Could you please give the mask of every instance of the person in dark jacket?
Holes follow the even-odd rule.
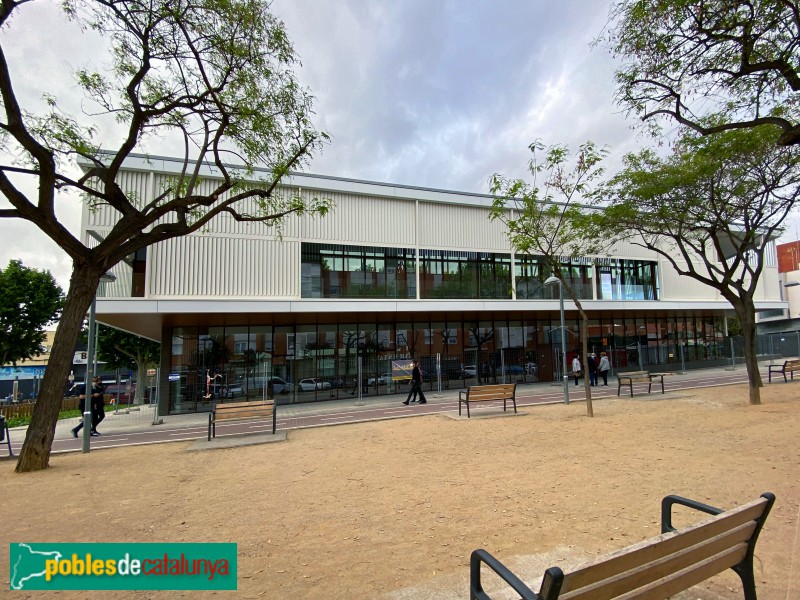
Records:
[[[97,430],[97,425],[105,418],[104,405],[104,390],[99,377],[92,378],[92,384],[90,392],[90,405],[92,425],[91,436],[97,436],[101,435]],[[76,383],[72,389],[73,393],[79,393],[79,409],[82,415],[85,410],[86,394],[85,383]],[[84,427],[83,419],[79,424],[71,430],[73,437],[77,438],[80,431]]]
[[[598,382],[598,360],[595,353],[590,353],[588,357],[588,368],[590,379],[590,386],[597,386]]]
[[[422,381],[421,372],[417,361],[412,361],[413,366],[412,370],[411,385],[407,399],[402,403],[407,405],[411,402],[415,402],[418,394],[419,396],[419,404],[423,404],[427,403],[422,387]]]

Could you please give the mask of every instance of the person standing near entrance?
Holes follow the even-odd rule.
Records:
[[[412,361],[413,369],[412,367],[411,386],[407,399],[402,403],[406,405],[415,401],[418,394],[419,396],[419,404],[423,404],[427,403],[422,387],[422,383],[421,372],[417,361]]]
[[[608,386],[607,381],[608,373],[610,369],[610,363],[607,355],[605,352],[601,352],[601,357],[599,363],[598,369],[604,381],[603,386]]]
[[[598,382],[598,362],[596,354],[593,352],[589,354],[587,362],[588,362],[588,373],[590,380],[590,386],[597,386]]]
[[[580,354],[576,353],[576,354],[572,361],[572,369],[575,380],[575,386],[579,386],[579,379],[581,375],[582,367],[581,359],[580,358]]]

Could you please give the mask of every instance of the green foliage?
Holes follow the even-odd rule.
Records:
[[[762,384],[755,353],[755,293],[765,265],[765,252],[771,251],[771,243],[779,234],[782,224],[800,195],[800,147],[775,145],[779,130],[771,126],[726,131],[708,137],[691,131],[681,137],[672,154],[662,158],[647,150],[626,157],[624,170],[613,178],[603,196],[609,204],[605,210],[595,214],[592,226],[616,239],[623,239],[657,253],[679,273],[717,290],[735,309],[745,341],[744,351],[748,370],[751,404],[760,404],[759,388]]]
[[[85,63],[85,55],[95,60],[78,70],[74,81],[85,96],[83,104],[71,99],[76,87],[29,77],[29,66],[3,60],[0,69],[0,148],[17,158],[12,165],[0,165],[0,192],[7,203],[0,216],[32,222],[64,251],[74,266],[48,370],[30,428],[16,469],[23,472],[47,467],[55,404],[61,401],[60,384],[67,376],[80,325],[96,291],[100,276],[130,255],[150,245],[203,230],[219,214],[243,222],[280,223],[289,214],[325,215],[333,202],[281,187],[283,175],[301,168],[330,138],[312,126],[312,96],[296,82],[293,70],[298,63],[282,22],[271,14],[269,2],[258,0],[63,0],[65,16],[104,39],[99,45],[96,35],[88,39],[92,48],[80,48],[79,58],[66,53],[84,41],[80,36],[63,44],[63,64]],[[143,198],[122,188],[120,174],[126,159],[134,152],[147,154],[147,141],[154,136],[177,140],[183,149],[183,163],[176,177],[152,197]],[[88,245],[60,222],[56,199],[71,191],[81,195],[91,210],[106,209],[115,225]],[[34,8],[31,2],[5,2],[0,5],[0,25],[6,32],[22,21],[14,16]],[[39,84],[44,106],[18,104],[18,99],[37,94],[28,87]],[[115,120],[117,128],[104,130],[103,150],[94,138],[108,116]],[[0,55],[11,57],[6,46],[9,36],[0,37]],[[80,105],[80,112],[71,116],[64,107]],[[27,87],[23,96],[14,83],[25,80]],[[40,35],[35,29],[22,35]]]
[[[58,319],[63,305],[63,292],[49,272],[24,267],[21,261],[11,260],[6,268],[0,271],[0,343],[0,365],[13,364],[20,360],[32,358],[44,351],[42,344],[46,337],[44,328]]]
[[[596,183],[603,174],[601,163],[608,152],[591,142],[581,145],[574,157],[566,146],[545,146],[539,140],[529,146],[532,156],[527,167],[533,179],[530,183],[522,179],[510,179],[495,173],[490,180],[490,192],[495,196],[489,218],[498,219],[506,225],[509,239],[516,252],[542,256],[545,264],[555,273],[560,274],[562,261],[567,257],[582,256],[596,252],[605,245],[603,237],[593,240],[586,237],[583,225],[587,219],[585,204],[594,197]]]
[[[704,282],[710,284],[716,281],[728,286],[731,281],[738,281],[743,285],[760,272],[764,248],[792,209],[800,191],[800,150],[774,146],[779,132],[775,127],[765,126],[756,128],[726,131],[709,137],[689,131],[681,137],[672,154],[662,157],[648,149],[624,158],[625,168],[611,180],[601,197],[609,204],[592,218],[594,227],[616,237],[636,241],[672,259],[695,263],[697,258],[708,260]],[[717,256],[733,256],[724,266],[715,266]]]
[[[743,336],[743,328],[741,322],[739,318],[734,316],[735,317],[728,317],[727,322],[728,336]]]
[[[160,343],[110,327],[99,325],[97,354],[99,360],[105,363],[107,367],[114,369],[118,368],[123,369],[137,368],[141,365],[147,368],[158,364],[160,356]]]
[[[800,74],[798,68],[800,61],[800,19],[800,6],[795,0],[620,0],[611,9],[611,25],[607,38],[613,53],[622,60],[616,74],[619,103],[645,121],[652,133],[659,133],[664,116],[706,134],[737,128],[768,124],[777,125],[783,131],[777,142],[782,145],[800,144]]]

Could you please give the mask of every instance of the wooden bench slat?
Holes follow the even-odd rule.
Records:
[[[738,564],[744,557],[747,551],[747,544],[742,544],[704,561],[698,565],[673,574],[665,578],[661,581],[619,597],[617,600],[662,600],[702,582],[732,566]]]
[[[236,419],[237,420],[251,418],[269,418],[272,414],[272,409],[266,410],[251,410],[247,411],[243,410],[235,411],[226,411],[222,413],[218,413],[214,416],[216,421]]]
[[[634,568],[697,544],[702,541],[758,519],[764,512],[767,502],[766,498],[760,498],[724,513],[720,516],[711,517],[676,533],[665,533],[605,556],[600,562],[595,562],[579,568],[565,576],[562,592],[576,589],[592,584],[630,569]]]
[[[749,522],[690,547],[638,566],[604,579],[592,585],[582,587],[573,593],[566,593],[561,596],[565,600],[598,600],[616,598],[621,595],[655,583],[678,571],[689,570],[693,567],[732,548],[746,548],[746,544],[756,527],[756,522]],[[744,555],[722,568],[724,570],[738,564]]]
[[[220,409],[227,410],[235,408],[239,408],[245,406],[260,406],[271,405],[275,403],[272,401],[268,401],[261,400],[257,401],[251,401],[233,402],[229,403],[223,402],[218,403],[214,406],[215,410]]]

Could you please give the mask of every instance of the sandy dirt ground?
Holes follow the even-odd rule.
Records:
[[[238,592],[62,592],[59,597],[173,597],[451,599],[468,597],[469,552],[483,546],[503,561],[536,590],[545,567],[574,565],[658,534],[660,498],[672,492],[728,509],[769,490],[778,498],[756,548],[757,581],[760,600],[800,599],[800,382],[764,386],[762,406],[747,406],[747,388],[740,385],[595,402],[595,418],[585,417],[585,403],[524,408],[521,415],[457,420],[441,415],[292,431],[285,442],[230,449],[190,452],[185,442],[53,457],[47,471],[16,475],[13,461],[0,461],[0,571],[3,589],[8,589],[9,542],[238,542]],[[681,598],[738,599],[743,596],[738,578],[729,571],[686,593]],[[52,597],[52,592],[14,592],[14,598]]]

